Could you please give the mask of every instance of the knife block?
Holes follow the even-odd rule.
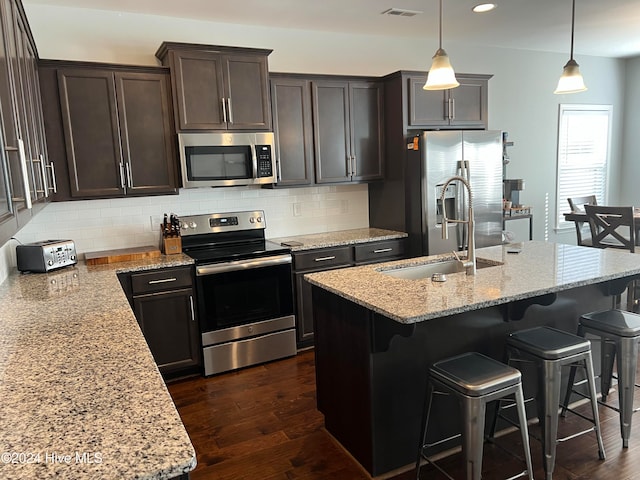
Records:
[[[162,225],[161,228],[161,233],[160,248],[163,254],[168,255],[177,254],[182,253],[182,244],[180,236],[163,236]]]

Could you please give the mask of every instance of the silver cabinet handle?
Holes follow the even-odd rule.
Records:
[[[121,187],[123,189],[125,188],[125,184],[124,167],[122,160],[119,164],[120,173]]]
[[[336,258],[336,256],[328,256],[324,257],[319,257],[314,259],[315,262],[327,261],[332,260]]]
[[[455,117],[455,99],[453,98],[449,98],[450,107],[449,110],[449,119],[454,119]]]
[[[40,168],[42,180],[42,186],[43,186],[42,190],[35,189],[37,193],[43,193],[46,198],[49,194],[49,189],[47,185],[46,172],[46,168],[42,153],[37,159],[32,159],[32,163],[36,163],[40,165]]]
[[[147,281],[149,285],[165,283],[173,282],[177,280],[175,277],[170,277],[172,278],[168,278],[156,280]]]
[[[383,253],[391,252],[394,249],[390,248],[381,248],[383,249],[379,249],[373,250],[373,252],[374,254]]]
[[[29,184],[27,163],[25,150],[24,143],[22,139],[18,139],[18,149],[20,157],[21,163],[21,168],[23,180],[24,194],[24,199],[27,210],[32,208],[31,193]]]
[[[352,165],[351,176],[356,176],[356,155],[352,156]]]
[[[227,123],[227,114],[225,102],[225,98],[221,98],[222,107],[223,117],[223,122],[226,123]]]
[[[127,185],[129,188],[133,188],[132,180],[131,167],[129,162],[125,163],[126,176],[127,180]]]
[[[46,168],[50,168],[51,172],[52,187],[49,187],[49,189],[54,191],[53,192],[54,194],[57,193],[57,186],[54,162],[49,162],[49,165],[46,166]]]
[[[189,297],[190,304],[191,318],[192,321],[195,321],[195,314],[193,297],[191,294]]]
[[[233,120],[232,106],[230,97],[228,97],[227,100],[228,111],[229,119],[229,123],[232,124],[234,123]]]

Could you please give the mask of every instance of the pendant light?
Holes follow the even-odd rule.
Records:
[[[458,87],[459,83],[456,78],[448,56],[444,49],[442,49],[442,23],[443,15],[442,0],[439,0],[440,11],[439,26],[439,47],[434,56],[432,57],[433,61],[428,73],[426,82],[422,89],[426,90],[443,90]]]
[[[582,76],[579,70],[579,66],[573,57],[574,35],[575,9],[575,0],[572,0],[571,40],[570,54],[570,58],[564,67],[563,72],[560,78],[556,89],[553,93],[558,94],[565,94],[581,92],[587,90]]]

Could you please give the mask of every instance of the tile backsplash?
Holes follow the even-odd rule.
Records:
[[[264,210],[267,224],[266,236],[269,238],[368,227],[368,191],[366,183],[340,186],[322,186],[282,189],[262,189],[258,187],[245,187],[182,189],[178,195],[55,202],[48,205],[14,236],[22,243],[26,243],[48,239],[73,239],[79,253],[158,244],[159,240],[159,226],[165,213],[174,213],[178,216],[217,212],[252,210]],[[0,282],[6,278],[8,270],[15,264],[15,241],[11,240],[0,248]]]

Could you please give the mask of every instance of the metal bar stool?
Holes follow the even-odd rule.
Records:
[[[455,396],[460,403],[463,425],[462,440],[462,448],[467,480],[480,480],[482,463],[486,406],[488,402],[513,395],[517,406],[521,430],[527,470],[512,477],[514,479],[528,474],[530,480],[534,479],[529,444],[528,433],[520,371],[476,352],[471,352],[435,362],[429,370],[429,384],[428,401],[425,411],[422,434],[416,465],[417,478],[419,479],[421,463],[423,458],[451,480],[448,474],[425,455],[424,450],[455,438],[460,435],[426,444],[429,418],[435,393]]]
[[[628,448],[632,421],[634,392],[638,355],[638,343],[640,339],[640,315],[626,311],[615,309],[584,314],[580,318],[578,333],[581,337],[589,334],[599,337],[602,346],[601,359],[601,382],[602,404],[619,412],[621,435],[623,442],[623,448]],[[618,387],[619,409],[605,403],[612,381],[614,360],[616,361]],[[574,390],[575,369],[571,370],[564,406],[568,405],[571,394]]]
[[[601,433],[591,353],[590,342],[582,337],[549,327],[539,327],[511,333],[507,340],[507,351],[508,363],[516,361],[530,361],[536,364],[538,372],[538,396],[536,400],[539,421],[542,431],[543,458],[546,480],[551,480],[555,464],[557,443],[595,430],[598,446],[598,453],[601,460],[606,458]],[[562,366],[580,366],[585,369],[592,409],[592,418],[582,417],[594,423],[592,428],[560,439],[557,438],[560,400]]]

